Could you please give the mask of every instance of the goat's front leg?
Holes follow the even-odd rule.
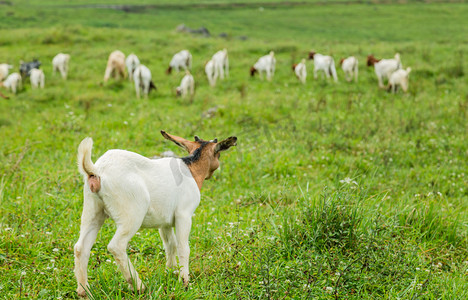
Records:
[[[184,216],[176,216],[176,234],[178,254],[179,258],[179,262],[181,266],[181,270],[179,278],[183,280],[185,286],[187,286],[189,282],[189,257],[190,253],[189,242],[189,238],[191,227],[192,219],[191,221],[191,216],[182,215]]]
[[[163,241],[163,244],[165,249],[167,261],[166,266],[166,268],[170,269],[176,267],[177,265],[176,254],[177,256],[177,244],[175,235],[172,227],[167,227],[169,228],[160,228],[159,231],[161,237]]]

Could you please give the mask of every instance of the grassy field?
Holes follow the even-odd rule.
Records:
[[[468,136],[467,4],[400,4],[310,5],[224,9],[212,8],[150,8],[132,14],[119,10],[72,6],[92,1],[34,1],[0,4],[0,63],[8,62],[18,68],[19,60],[41,59],[46,77],[46,89],[33,91],[28,82],[17,96],[1,90],[10,100],[0,99],[0,299],[77,299],[73,265],[73,245],[78,239],[82,200],[82,179],[76,168],[76,152],[79,142],[88,135],[94,139],[93,161],[112,147],[129,150],[150,157],[168,150],[184,155],[176,146],[162,138],[160,130],[188,138],[198,135],[205,139],[238,136],[238,145],[221,156],[221,168],[203,186],[201,203],[195,214],[191,234],[191,285],[187,291],[172,272],[166,272],[163,246],[157,230],[142,230],[131,240],[128,253],[149,290],[140,296],[130,291],[106,247],[114,232],[113,221],[106,221],[93,248],[89,266],[89,281],[96,299],[468,299]],[[116,49],[135,54],[151,69],[158,90],[146,100],[137,100],[130,81],[102,83],[107,56]],[[308,62],[308,83],[301,86],[289,68],[312,50],[338,58],[354,54],[360,61],[359,83],[347,83],[338,69],[339,83],[312,78],[313,62]],[[378,89],[373,69],[365,67],[365,57],[371,53],[378,57],[391,57],[399,51],[403,65],[412,67],[409,92],[393,95]],[[194,57],[193,72],[197,86],[193,104],[174,95],[183,74],[163,74],[173,53],[188,48]],[[205,63],[217,49],[229,48],[230,77],[211,89],[202,70]],[[277,57],[277,71],[272,83],[248,77],[251,64],[273,49]],[[65,81],[52,73],[51,60],[58,52],[71,53],[69,80]],[[174,29],[180,22],[195,28],[206,26],[214,35],[210,38],[177,33]],[[218,112],[210,118],[203,113],[216,106]],[[226,39],[216,37],[221,31],[230,34]]]

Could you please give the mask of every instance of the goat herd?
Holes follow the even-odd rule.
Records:
[[[126,57],[121,51],[117,50],[110,54],[104,76],[104,83],[111,77],[119,78],[125,78],[125,68],[127,68],[128,78],[134,82],[137,97],[140,98],[140,93],[143,93],[146,99],[151,89],[157,89],[152,80],[151,72],[145,65],[141,64],[137,56],[133,53]],[[374,66],[380,88],[385,88],[384,80],[388,79],[388,89],[395,93],[399,85],[405,93],[408,89],[409,74],[412,68],[403,69],[398,52],[392,59],[377,59],[372,55],[367,56],[367,66]],[[0,64],[0,85],[8,89],[15,94],[22,89],[23,78],[30,77],[31,88],[44,88],[45,80],[44,72],[39,68],[41,64],[38,60],[26,63],[20,62],[20,73],[15,72],[8,75],[13,66],[8,64]],[[176,91],[178,96],[189,96],[193,98],[195,83],[194,79],[190,72],[192,64],[192,56],[188,50],[182,50],[174,55],[166,72],[168,75],[174,70],[178,73],[182,68],[186,73]],[[205,65],[205,70],[210,86],[215,86],[218,78],[222,80],[229,75],[229,62],[227,48],[215,53]],[[338,78],[333,57],[324,55],[311,51],[307,58],[314,60],[314,78],[316,79],[320,70],[328,78],[332,77],[336,83]],[[270,82],[274,75],[276,62],[275,54],[272,50],[268,55],[260,57],[250,70],[250,75],[254,76],[257,72],[262,80],[265,76]],[[358,80],[358,61],[353,55],[339,61],[347,81]],[[59,53],[52,59],[53,72],[59,71],[63,79],[67,78],[70,55]],[[306,59],[302,59],[298,64],[293,64],[292,69],[298,79],[305,85],[307,74]],[[0,93],[3,98],[7,97]]]

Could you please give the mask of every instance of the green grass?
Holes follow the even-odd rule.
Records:
[[[46,79],[45,90],[32,90],[28,82],[19,94],[0,101],[0,299],[61,299],[76,298],[73,270],[73,246],[78,238],[82,199],[82,179],[75,166],[77,145],[88,135],[94,139],[93,160],[112,148],[128,149],[150,157],[170,149],[183,156],[177,147],[162,138],[160,130],[189,138],[196,134],[205,139],[238,136],[238,146],[222,155],[220,169],[203,186],[201,203],[193,219],[190,263],[192,282],[188,291],[177,280],[177,276],[164,270],[165,254],[157,230],[142,230],[131,240],[128,253],[149,290],[142,296],[129,290],[106,247],[115,230],[112,220],[105,223],[93,248],[89,266],[89,277],[94,299],[217,299],[221,298],[324,299],[467,299],[468,152],[467,141],[468,87],[466,58],[468,54],[466,4],[352,5],[297,6],[259,9],[150,9],[139,14],[92,8],[59,8],[53,2],[41,8],[39,1],[22,2],[0,7],[0,62],[17,63],[37,57],[42,61]],[[339,84],[312,77],[312,62],[308,62],[309,77],[306,86],[300,85],[290,70],[291,63],[299,61],[310,49],[339,58],[353,54],[360,60],[360,83],[346,83],[339,69]],[[147,100],[137,100],[130,81],[101,83],[108,54],[116,49],[135,54],[151,69],[158,90]],[[393,95],[378,89],[374,71],[365,66],[365,56],[371,52],[378,57],[392,57],[398,50],[404,66],[412,67],[409,93]],[[194,60],[193,72],[197,85],[194,104],[174,96],[182,74],[168,76],[163,73],[173,53],[185,48],[191,50]],[[228,47],[231,66],[229,78],[210,89],[202,68],[213,52]],[[273,49],[277,53],[277,71],[272,83],[249,77],[248,70],[258,57]],[[69,77],[66,82],[51,73],[51,58],[60,51],[72,54]],[[192,27],[207,26],[214,34],[229,32],[229,39],[206,38],[176,33],[173,28],[182,22]],[[201,114],[213,106],[219,109],[213,118],[204,118]],[[250,37],[245,42],[236,38],[243,35]]]

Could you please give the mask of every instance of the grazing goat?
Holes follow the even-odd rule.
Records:
[[[132,289],[134,283],[138,291],[142,291],[145,287],[127,255],[127,244],[140,227],[147,228],[158,228],[166,253],[166,268],[177,268],[176,254],[181,266],[179,277],[187,287],[189,280],[189,238],[193,214],[200,202],[200,190],[205,179],[209,179],[219,166],[220,152],[236,145],[237,138],[232,136],[218,143],[216,139],[207,142],[195,136],[195,142],[161,131],[162,136],[189,152],[188,156],[181,158],[171,157],[151,160],[136,153],[123,150],[109,150],[94,163],[90,160],[93,142],[91,138],[85,138],[78,147],[78,168],[84,179],[84,200],[79,240],[74,246],[75,262],[75,275],[78,283],[77,294],[84,297],[89,289],[87,278],[87,267],[92,246],[105,219],[109,217],[116,222],[116,231],[108,246],[108,250],[113,254],[115,261]]]
[[[9,74],[9,70],[13,68],[13,66],[8,64],[0,64],[0,82],[4,80],[8,75]]]
[[[297,78],[304,84],[306,83],[307,72],[306,67],[306,60],[304,59],[303,58],[299,64],[293,64],[292,69],[294,72]]]
[[[173,68],[174,70],[175,68],[176,72],[179,72],[180,68],[187,70],[191,69],[192,61],[192,56],[188,50],[183,50],[175,54],[170,62],[168,69],[166,71],[167,74],[171,74]]]
[[[152,88],[153,89],[157,89],[152,80],[151,72],[150,71],[147,67],[143,65],[139,65],[134,71],[133,73],[133,77],[136,91],[137,98],[140,98],[140,91],[142,91],[144,95],[145,98],[148,98],[148,95]]]
[[[349,82],[353,80],[353,76],[356,83],[358,80],[358,60],[353,56],[351,56],[347,58],[343,58],[340,60],[340,64],[345,75],[345,79]]]
[[[217,69],[220,79],[223,80],[224,78],[225,73],[227,78],[229,75],[229,64],[228,53],[227,49],[224,49],[217,52],[213,55],[212,59],[214,62],[216,70]]]
[[[21,61],[19,71],[20,69],[20,73],[23,79],[29,76],[30,75],[30,71],[35,68],[37,69],[41,66],[41,62],[36,59],[35,59],[31,62],[25,62]]]
[[[408,89],[409,81],[408,83],[409,77],[409,73],[411,72],[411,68],[409,66],[406,70],[402,69],[400,69],[392,73],[389,78],[389,84],[388,89],[395,93],[398,85],[401,86],[402,90],[406,93]]]
[[[117,50],[112,52],[109,56],[105,72],[104,78],[104,82],[107,82],[110,77],[112,76],[117,79],[117,73],[121,78],[125,78],[125,56],[121,51]]]
[[[310,52],[309,53],[309,59],[315,60],[314,61],[314,78],[317,79],[317,73],[319,70],[323,71],[327,79],[331,76],[332,76],[335,82],[338,82],[337,74],[335,66],[334,59],[330,56],[323,55],[312,51]]]
[[[56,71],[59,71],[63,79],[66,81],[69,67],[70,54],[59,53],[52,59],[53,71],[54,75]]]
[[[375,73],[378,79],[378,84],[381,89],[385,87],[383,82],[385,78],[389,78],[391,74],[397,70],[402,68],[401,59],[400,61],[400,56],[397,52],[393,59],[377,59],[372,55],[367,56],[367,66],[374,66]]]
[[[10,90],[15,94],[20,90],[22,89],[22,78],[20,74],[15,72],[15,73],[10,74],[6,79],[5,81],[1,82],[0,81],[0,86],[3,86]]]
[[[205,68],[205,72],[207,76],[210,86],[214,87],[216,85],[216,81],[218,76],[218,72],[219,72],[215,62],[212,58],[211,60],[206,63]]]
[[[181,96],[184,97],[189,94],[190,94],[191,99],[193,98],[195,85],[193,76],[192,76],[188,70],[187,69],[186,74],[183,78],[182,77],[181,84],[176,89],[177,96]]]
[[[30,72],[30,78],[31,86],[32,88],[36,88],[40,87],[42,89],[44,88],[45,80],[45,76],[43,71],[39,69],[32,69]]]
[[[125,62],[127,69],[128,76],[130,81],[133,79],[133,74],[136,69],[140,64],[140,62],[138,58],[135,54],[131,53],[126,59]]]
[[[257,71],[259,73],[260,79],[263,79],[263,72],[265,72],[268,81],[271,81],[272,77],[273,76],[274,76],[276,60],[274,55],[275,55],[273,51],[269,51],[271,52],[267,55],[263,56],[251,67],[250,71],[250,75],[253,77]]]

